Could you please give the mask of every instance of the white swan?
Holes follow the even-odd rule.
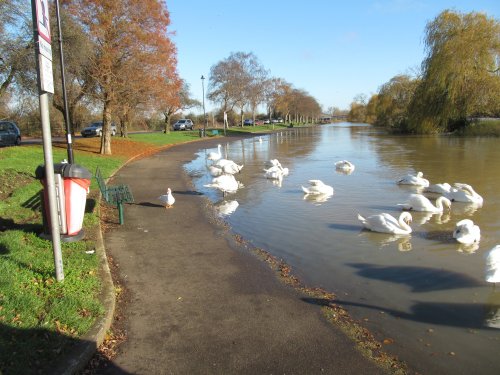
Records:
[[[486,255],[485,280],[486,282],[495,283],[500,282],[500,245],[497,245],[491,249]]]
[[[405,211],[400,214],[399,219],[396,219],[392,216],[390,214],[384,213],[372,215],[366,218],[358,214],[358,218],[362,223],[365,228],[375,232],[394,234],[408,234],[412,232],[412,230],[409,224],[412,220],[412,217],[410,213]]]
[[[211,176],[216,177],[217,177],[223,174],[224,173],[222,168],[216,165],[210,165],[209,167],[208,165],[209,172]]]
[[[423,174],[422,172],[418,172],[416,176],[409,174],[397,181],[397,184],[404,185],[411,185],[427,187],[429,186],[429,182],[428,180],[423,178]]]
[[[264,169],[265,174],[264,175],[267,179],[278,180],[282,180],[284,175],[282,170],[280,168],[276,167],[272,167],[268,169]]]
[[[342,160],[335,163],[335,165],[336,169],[347,172],[351,172],[354,171],[355,167],[352,163],[346,160]]]
[[[470,203],[474,203],[478,205],[482,206],[483,202],[482,196],[477,193],[470,185],[462,183],[455,183],[454,186],[456,188],[452,188],[450,192],[446,193],[445,196],[452,201]]]
[[[330,186],[323,183],[322,181],[318,180],[309,180],[309,182],[310,186],[307,188],[303,186],[302,187],[303,192],[307,194],[318,194],[333,195],[334,191],[333,187]]]
[[[456,227],[453,233],[453,237],[460,243],[468,245],[480,242],[480,228],[474,224],[472,220],[468,219],[464,219],[456,223]]]
[[[281,167],[281,163],[277,160],[279,159],[272,159],[270,160],[265,162],[265,167],[266,169],[269,168],[276,166],[277,166]]]
[[[440,183],[436,184],[430,185],[424,189],[424,192],[435,193],[443,195],[448,193],[450,192],[452,188],[450,184],[448,183]]]
[[[424,212],[439,213],[443,212],[444,208],[443,205],[449,209],[451,206],[451,201],[447,198],[441,195],[436,201],[436,205],[434,206],[429,199],[424,196],[420,194],[411,194],[407,202],[403,204],[397,204],[403,208],[401,209],[419,211]]]
[[[208,160],[215,161],[219,160],[222,156],[221,151],[221,144],[218,144],[218,151],[216,152],[212,152],[208,153],[207,157],[205,158]]]
[[[224,175],[213,178],[211,183],[203,186],[207,187],[214,188],[221,190],[224,197],[226,193],[233,193],[237,191],[240,185],[233,175],[222,174]]]
[[[220,159],[214,163],[214,167],[215,166],[221,169],[224,174],[235,174],[240,172],[243,167],[243,165],[239,165],[234,162],[234,161],[227,159]]]
[[[173,196],[170,188],[167,189],[167,194],[162,195],[157,198],[165,205],[165,208],[169,208],[172,207],[175,202],[175,200],[174,196]]]

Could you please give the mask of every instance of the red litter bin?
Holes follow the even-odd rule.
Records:
[[[56,194],[57,211],[61,237],[61,241],[65,242],[76,241],[82,239],[84,235],[82,228],[87,196],[91,182],[91,173],[85,168],[76,164],[60,163],[54,165],[54,175]],[[34,173],[44,186],[43,193],[43,210],[44,230],[43,237],[47,238],[51,238],[50,223],[50,213],[48,201],[48,194],[45,176],[45,165],[39,165]]]

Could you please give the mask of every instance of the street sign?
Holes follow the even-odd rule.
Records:
[[[44,39],[39,37],[38,39],[39,45],[39,52],[48,59],[52,61],[52,51],[51,44],[49,43]]]
[[[51,42],[50,26],[49,17],[49,9],[48,0],[36,0],[36,8],[37,26],[38,34],[50,44]]]
[[[41,90],[50,93],[54,94],[54,87],[52,67],[52,61],[47,58],[43,55],[39,54],[40,80]]]

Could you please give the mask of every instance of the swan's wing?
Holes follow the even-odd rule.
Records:
[[[310,194],[310,193],[309,189],[303,186],[301,186],[302,189],[305,194]]]

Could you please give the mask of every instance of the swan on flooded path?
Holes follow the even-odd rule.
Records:
[[[417,186],[428,187],[429,186],[429,182],[428,180],[423,178],[423,174],[422,172],[418,172],[416,176],[414,175],[409,174],[397,181],[397,184],[402,185],[413,185]]]
[[[455,229],[453,233],[453,237],[460,243],[468,245],[479,242],[480,240],[480,230],[479,226],[475,225],[472,220],[468,219],[464,219],[456,223]]]
[[[212,183],[204,185],[206,187],[215,188],[222,191],[224,197],[228,193],[233,193],[237,191],[241,186],[239,182],[235,178],[233,175],[229,175],[223,174],[223,175],[216,177],[212,179]]]
[[[443,212],[444,207],[450,209],[451,205],[451,201],[447,198],[443,196],[439,197],[436,201],[436,205],[433,205],[431,201],[423,195],[419,194],[411,194],[407,202],[403,204],[397,204],[405,210],[412,210],[416,211],[438,213]]]
[[[485,281],[491,283],[496,283],[500,282],[500,245],[497,245],[491,249],[486,255]]]
[[[470,185],[462,183],[455,183],[453,187],[450,192],[443,194],[453,202],[475,203],[476,204],[482,206],[483,202],[482,196],[477,193]]]
[[[358,220],[360,220],[365,228],[375,232],[385,233],[392,234],[409,234],[413,231],[409,225],[412,221],[412,217],[410,213],[405,211],[401,213],[398,219],[395,218],[389,214],[385,213],[378,214],[372,215],[366,218],[358,214]]]
[[[175,202],[175,200],[174,196],[173,196],[170,188],[167,188],[167,194],[162,195],[157,198],[164,204],[164,205],[167,209],[172,207]]]
[[[342,160],[335,163],[335,165],[336,169],[342,171],[346,172],[350,172],[354,171],[355,167],[352,163],[346,160]]]
[[[207,155],[206,159],[208,160],[215,161],[219,160],[222,156],[221,151],[221,144],[218,144],[217,149],[218,147],[218,151],[216,152],[211,152]]]
[[[334,191],[333,187],[330,186],[325,184],[320,180],[309,180],[309,183],[311,185],[307,188],[303,186],[302,187],[303,192],[306,194],[316,194],[329,195],[333,195]]]

